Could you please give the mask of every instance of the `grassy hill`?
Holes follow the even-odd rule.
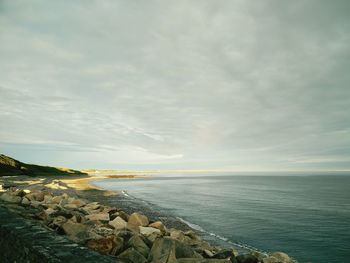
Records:
[[[2,154],[0,154],[0,176],[4,176],[23,175],[35,176],[40,175],[40,176],[65,175],[80,175],[87,174],[79,171],[66,168],[60,168],[47,166],[43,166],[24,163]]]

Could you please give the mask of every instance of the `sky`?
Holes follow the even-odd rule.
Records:
[[[245,0],[152,1],[147,0],[79,1],[36,1],[0,0],[0,152],[25,162],[77,168],[120,169],[207,169],[237,171],[332,170],[350,170],[350,0],[310,0],[306,1],[268,0],[263,1]]]

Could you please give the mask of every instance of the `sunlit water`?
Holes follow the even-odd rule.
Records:
[[[294,257],[300,262],[310,261],[319,263],[344,262],[350,262],[350,176],[190,176],[172,177],[167,176],[148,179],[124,180],[109,180],[96,182],[95,184],[108,190],[124,190],[131,195],[154,204],[168,214],[182,218],[209,234],[226,239],[230,242],[246,244],[264,251],[283,251]]]

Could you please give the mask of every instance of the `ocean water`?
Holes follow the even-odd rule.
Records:
[[[179,217],[204,233],[208,239],[218,239],[222,242],[240,244],[250,246],[266,252],[277,251],[284,251],[300,262],[327,263],[338,262],[350,262],[350,176],[231,176],[211,175],[193,176],[188,174],[184,176],[157,176],[146,179],[124,180],[109,180],[94,182],[98,186],[111,190],[124,190],[127,194],[146,201],[172,216]]]

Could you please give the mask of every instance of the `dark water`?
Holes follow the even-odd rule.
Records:
[[[169,177],[165,176],[151,179],[129,180],[107,180],[94,183],[101,187],[112,190],[126,190],[129,194],[147,201],[156,205],[172,215],[180,217],[205,231],[219,238],[255,247],[263,251],[283,251],[292,256],[300,262],[310,261],[319,263],[344,262],[350,262],[350,176],[213,176]]]

